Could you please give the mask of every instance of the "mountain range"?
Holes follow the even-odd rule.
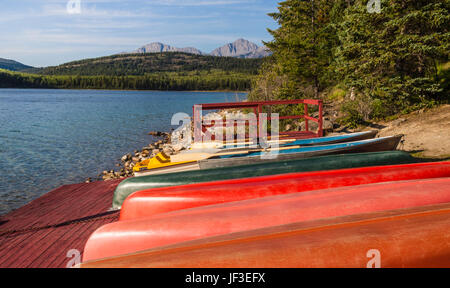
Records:
[[[150,53],[173,52],[181,52],[199,55],[206,55],[222,57],[250,58],[263,58],[271,55],[271,53],[267,47],[263,46],[259,47],[258,45],[247,40],[241,38],[232,43],[229,43],[223,46],[216,49],[209,53],[205,53],[194,47],[179,48],[168,45],[158,42],[151,43],[129,53]]]
[[[194,47],[179,48],[157,42],[151,43],[131,52],[123,52],[116,55],[137,54],[157,53],[168,52],[182,52],[184,53],[202,56],[231,57],[245,59],[260,59],[271,55],[272,53],[264,46],[259,47],[258,45],[242,38],[218,48],[209,53],[205,53]],[[35,68],[12,60],[0,58],[0,69],[4,69],[14,71],[23,71],[31,73],[44,70],[44,68]],[[82,60],[74,62],[88,62],[92,59],[86,59],[86,61]],[[73,62],[70,62],[59,66],[60,67],[64,67]],[[207,60],[208,63],[212,63],[211,60]],[[100,57],[106,59],[110,59],[107,57]],[[91,63],[93,66],[96,63]],[[52,68],[51,66],[46,68]],[[215,64],[211,65],[214,67]]]

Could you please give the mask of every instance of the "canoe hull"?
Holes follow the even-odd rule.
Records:
[[[450,178],[433,179],[366,185],[322,190],[284,195],[201,207],[164,214],[157,217],[126,221],[121,221],[103,226],[92,234],[87,243],[84,250],[84,261],[99,259],[127,254],[198,239],[292,223],[319,219],[412,207],[437,204],[450,202]]]
[[[197,161],[194,162],[181,164],[176,164],[173,166],[169,166],[147,170],[143,170],[138,172],[134,172],[134,173],[136,177],[140,177],[154,175],[168,174],[181,172],[192,171],[200,170],[200,167]]]
[[[218,168],[242,165],[248,165],[258,163],[266,163],[279,161],[290,160],[337,154],[352,153],[378,152],[395,150],[402,139],[403,135],[397,135],[399,136],[386,137],[382,139],[380,138],[375,141],[360,144],[352,146],[309,151],[289,153],[280,153],[271,159],[259,156],[253,156],[239,157],[220,159],[210,159],[198,161],[200,169],[205,169]]]
[[[371,139],[375,137],[378,133],[378,131],[375,130],[371,131],[367,131],[347,134],[335,135],[331,136],[297,140],[293,139],[286,140],[281,138],[278,143],[280,147],[293,146],[297,145],[306,146],[323,145],[356,141]],[[233,144],[220,148],[215,147],[214,143],[210,143],[195,143],[194,146],[193,151],[200,150],[209,150],[226,152],[227,151],[238,151],[248,149],[247,147],[252,148],[258,148],[259,145],[256,145],[255,142],[250,142],[246,143],[244,142]],[[274,144],[275,140],[267,141],[267,143],[269,146]]]
[[[196,156],[200,158],[195,159],[195,154],[200,154],[204,153],[211,155],[225,153],[237,154],[253,150],[254,149],[258,150],[258,146],[252,146],[240,145],[241,147],[235,147],[219,149],[199,149],[184,151],[170,158],[178,157],[179,160],[170,159],[169,161],[164,154],[156,157],[150,160],[146,160],[134,166],[135,176],[156,175],[166,173],[171,173],[191,170],[200,169],[197,163],[188,162],[191,160],[202,160],[201,156]],[[365,140],[374,138],[378,132],[376,131],[367,131],[363,132],[316,138],[298,140],[287,143],[280,143],[280,148],[284,149],[288,149],[293,146],[300,145],[305,146],[326,145],[338,143],[357,141]],[[148,167],[153,167],[151,168],[145,169]],[[151,161],[155,162],[150,164]],[[169,162],[172,160],[173,163]]]
[[[203,239],[129,255],[84,263],[80,266],[86,268],[119,267],[200,268],[262,268],[349,267],[358,268],[375,267],[416,268],[439,267],[450,268],[450,234],[442,231],[450,231],[450,204],[437,205],[388,211],[303,222],[231,234]]]
[[[323,145],[340,143],[365,140],[374,138],[378,133],[378,131],[374,130],[373,131],[369,131],[340,135],[315,138],[298,140],[291,143],[283,144],[279,146],[300,145],[304,146],[317,145]]]
[[[138,191],[153,188],[165,187],[214,181],[236,179],[244,177],[251,177],[301,172],[328,170],[332,167],[334,169],[339,169],[387,165],[412,163],[418,161],[405,152],[397,151],[384,152],[353,154],[326,156],[304,159],[255,164],[236,167],[231,167],[184,172],[169,174],[130,178],[121,182],[115,190],[113,202],[113,208],[120,208],[124,200],[131,194]]]
[[[360,168],[339,170],[286,174],[202,183],[172,187],[150,189],[133,193],[125,201],[120,214],[120,220],[130,220],[149,217],[163,213],[196,207],[258,198],[332,188],[396,181],[446,177],[450,177],[450,162],[439,162],[435,163],[428,163]]]

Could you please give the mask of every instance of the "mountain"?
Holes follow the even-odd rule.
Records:
[[[199,50],[193,47],[181,48],[172,47],[172,46],[157,42],[155,42],[146,45],[140,48],[133,52],[134,53],[151,53],[172,52],[182,52],[191,54],[202,55],[203,53]]]
[[[264,58],[272,55],[272,52],[265,46],[260,46],[262,47],[258,47],[255,51],[251,51],[250,53],[240,56],[240,58]]]
[[[259,47],[255,44],[244,39],[239,39],[232,43],[229,43],[212,51],[210,54],[213,56],[228,57],[245,57],[245,55],[248,55],[256,51]]]
[[[260,47],[256,44],[249,41],[241,38],[232,43],[229,43],[212,51],[211,53],[204,53],[198,49],[193,47],[181,48],[172,47],[172,46],[157,42],[151,43],[144,46],[130,53],[150,53],[173,52],[182,52],[191,54],[202,55],[209,55],[219,57],[251,58],[263,58],[271,55],[272,53],[264,46]]]
[[[31,68],[33,68],[33,67],[25,65],[16,61],[7,59],[0,58],[0,69],[4,69],[14,71],[19,71]]]

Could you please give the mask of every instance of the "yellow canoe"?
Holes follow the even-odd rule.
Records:
[[[150,159],[145,160],[139,163],[133,168],[134,172],[140,172],[144,170],[149,170],[167,167],[176,165],[179,166],[183,164],[191,163],[207,159],[212,157],[232,155],[241,155],[243,156],[252,152],[256,152],[277,150],[279,151],[284,150],[288,150],[297,149],[301,146],[289,146],[287,147],[276,148],[272,148],[266,149],[260,148],[241,150],[237,150],[233,149],[226,151],[222,152],[217,150],[210,151],[206,150],[194,150],[188,151],[184,153],[180,153],[175,155],[169,156],[162,152],[158,154],[154,157]]]
[[[149,170],[153,169],[166,167],[183,164],[189,163],[196,162],[196,160],[179,162],[172,162],[170,156],[166,155],[163,151],[154,157],[150,159],[145,160],[141,162],[137,163],[135,167],[133,167],[134,172],[140,172],[144,170]]]

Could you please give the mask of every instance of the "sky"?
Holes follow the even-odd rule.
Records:
[[[210,52],[214,49],[234,41],[239,38],[244,38],[262,46],[261,41],[270,41],[271,37],[266,28],[276,29],[277,23],[266,14],[277,11],[278,0],[0,0],[0,58],[12,59],[31,66],[38,67],[57,65],[71,61],[132,51],[148,43],[160,42],[177,47],[195,47],[204,52]],[[76,2],[80,3],[79,9]]]

